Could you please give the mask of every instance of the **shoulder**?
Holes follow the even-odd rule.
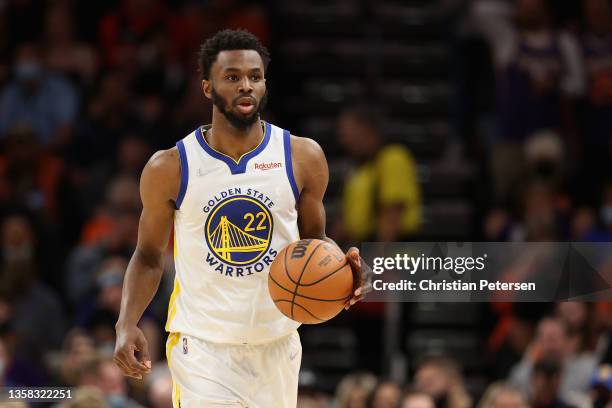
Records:
[[[179,154],[176,146],[166,150],[160,150],[154,153],[148,161],[145,168],[147,167],[150,168],[154,171],[168,171],[174,168],[179,166]]]
[[[387,168],[397,166],[411,166],[415,164],[414,158],[409,149],[402,145],[398,144],[392,144],[383,147],[376,156],[375,162],[378,166],[382,166]]]
[[[141,180],[141,189],[152,188],[166,194],[173,196],[178,189],[180,177],[180,163],[178,149],[174,147],[170,149],[157,151],[151,157],[143,169]]]
[[[407,158],[411,158],[412,156],[410,150],[404,146],[400,144],[390,144],[381,148],[380,152],[378,153],[378,157],[383,158],[387,158],[391,157],[394,158],[398,157]]]
[[[309,138],[291,135],[291,148],[292,160],[294,167],[294,172],[300,191],[305,188],[318,190],[320,186],[326,187],[329,176],[327,162],[322,148],[317,142]]]
[[[308,161],[315,160],[319,161],[321,160],[325,160],[325,156],[323,150],[319,144],[315,141],[313,139],[291,135],[291,151],[292,155],[296,161]]]

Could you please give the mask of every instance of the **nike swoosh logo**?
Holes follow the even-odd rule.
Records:
[[[299,353],[299,351],[295,351],[297,352],[291,354],[290,356],[290,360],[294,360],[297,356]]]

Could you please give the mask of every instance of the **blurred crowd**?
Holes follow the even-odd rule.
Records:
[[[201,95],[195,55],[201,41],[221,28],[247,28],[271,48],[274,44],[269,6],[261,2],[230,0],[191,1],[135,0],[84,2],[65,0],[0,0],[0,386],[70,385],[78,388],[77,398],[64,407],[171,407],[172,383],[165,362],[163,325],[174,276],[171,250],[160,289],[141,322],[154,358],[154,371],[143,381],[127,380],[112,362],[114,327],[120,305],[123,275],[136,243],[140,209],[138,178],[152,152],[173,146],[177,139],[210,120],[211,104]],[[560,1],[553,6],[544,0],[462,0],[451,47],[458,50],[454,126],[465,157],[479,168],[473,199],[478,209],[472,239],[495,241],[609,241],[612,237],[612,120],[612,4],[607,0]],[[460,365],[448,356],[426,356],[416,364],[409,384],[401,384],[364,372],[348,374],[332,396],[305,384],[300,393],[300,407],[377,408],[415,408],[607,406],[612,388],[612,353],[609,348],[612,311],[607,304],[562,303],[541,308],[504,304],[487,305],[495,319],[485,338],[488,366],[481,384],[462,376]],[[345,150],[344,160],[357,163],[339,198],[344,216],[331,223],[330,234],[344,244],[369,239],[387,241],[418,238],[423,208],[416,158],[404,145],[385,145],[376,117],[360,106],[338,113],[337,141]]]
[[[355,372],[346,376],[337,387],[334,395],[328,395],[309,388],[301,389],[299,406],[305,408],[323,408],[331,406],[341,408],[463,408],[471,407],[488,408],[565,407],[609,407],[612,402],[612,347],[610,333],[612,324],[609,304],[598,305],[578,302],[562,302],[546,308],[541,318],[533,320],[533,311],[514,317],[505,325],[509,328],[493,331],[483,352],[489,361],[489,371],[482,382],[464,375],[458,360],[443,354],[424,356],[415,363],[407,384],[403,384],[365,372]]]
[[[612,169],[609,164],[612,157],[612,123],[609,119],[612,111],[612,7],[608,0],[592,0],[551,2],[543,0],[475,0],[468,4],[459,28],[458,45],[466,74],[458,76],[458,100],[462,102],[457,128],[466,140],[467,151],[479,163],[487,188],[481,201],[484,218],[480,233],[482,239],[492,241],[573,241],[608,242],[612,236]]]

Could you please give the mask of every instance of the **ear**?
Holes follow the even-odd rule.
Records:
[[[212,82],[209,80],[202,80],[201,84],[203,93],[208,99],[212,99]]]

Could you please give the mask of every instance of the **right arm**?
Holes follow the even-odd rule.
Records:
[[[180,169],[177,148],[155,153],[144,168],[140,183],[140,191],[143,207],[140,219],[137,246],[126,271],[123,288],[120,314],[116,327],[117,336],[114,359],[125,375],[136,378],[142,378],[142,375],[150,371],[151,365],[145,334],[136,326],[157,291],[163,272],[164,255],[172,227],[174,212],[174,201],[179,189]],[[135,351],[140,352],[140,361],[135,358]]]

